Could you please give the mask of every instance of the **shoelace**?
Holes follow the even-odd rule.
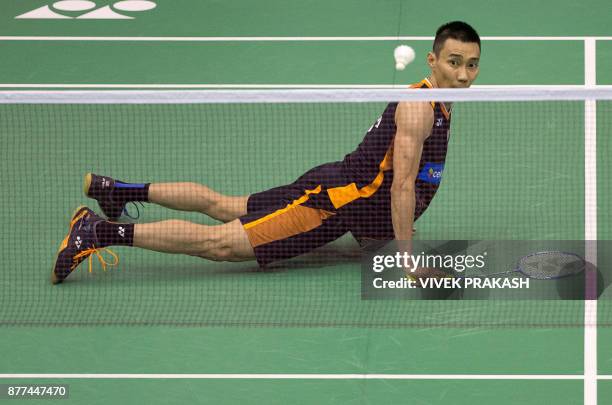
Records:
[[[133,204],[137,211],[137,216],[135,217],[131,216],[128,211],[127,208],[127,204],[125,208],[124,206],[123,214],[129,218],[135,220],[139,219],[140,215],[140,211],[138,206],[135,201],[130,201],[131,204]],[[145,207],[144,203],[143,203],[139,201],[138,202],[141,206],[143,208]]]
[[[96,254],[97,257],[102,266],[104,272],[107,266],[115,266],[119,263],[119,259],[117,255],[111,250],[107,248],[96,248],[94,245],[90,248],[86,249],[74,256],[75,261],[83,257],[89,257],[89,268],[88,270],[91,274],[92,270],[92,262],[93,254]],[[105,252],[111,255],[114,259],[114,263],[106,262],[101,253]]]

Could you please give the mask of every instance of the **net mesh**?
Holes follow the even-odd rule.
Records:
[[[331,90],[315,92],[224,92],[222,101],[215,92],[174,92],[0,93],[0,164],[3,190],[0,194],[3,254],[0,279],[0,325],[87,325],[110,324],[138,325],[331,327],[524,326],[582,326],[585,320],[585,301],[427,300],[364,301],[360,295],[360,248],[350,235],[304,256],[277,263],[262,271],[255,262],[224,263],[122,247],[112,248],[120,256],[120,264],[104,273],[95,262],[92,274],[84,263],[63,285],[51,286],[49,276],[74,207],[86,204],[99,213],[97,204],[83,195],[81,186],[84,173],[94,172],[133,182],[197,182],[227,195],[243,195],[290,183],[314,166],[340,160],[356,147],[390,100],[425,98],[423,92],[365,91],[346,93]],[[427,240],[448,239],[584,239],[585,227],[585,185],[592,174],[585,172],[585,127],[596,125],[598,170],[599,239],[612,239],[611,206],[612,189],[603,174],[609,166],[612,126],[612,91],[566,90],[562,93],[513,91],[435,93],[436,99],[454,101],[449,149],[442,185],[430,207],[416,223],[416,238]],[[179,219],[207,225],[219,224],[201,213],[174,211],[150,203],[140,210],[139,222]],[[599,299],[599,325],[612,325],[608,290]],[[604,272],[612,264],[609,251],[602,245],[598,250],[598,268]],[[584,119],[586,99],[596,100],[597,121]]]

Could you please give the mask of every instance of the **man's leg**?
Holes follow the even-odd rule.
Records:
[[[154,183],[149,185],[149,192],[148,196],[149,202],[153,203],[176,210],[187,211],[200,212],[220,221],[227,223],[247,214],[247,203],[249,196],[229,196],[221,194],[203,185],[195,183]]]
[[[168,253],[185,254],[217,261],[242,261],[254,259],[255,255],[241,222],[237,220],[221,225],[207,226],[179,220],[170,220],[147,224],[118,223],[105,220],[86,207],[80,207],[75,211],[70,222],[68,234],[61,243],[50,280],[55,284],[62,282],[83,261],[93,254],[100,255],[100,249],[110,246],[131,246]]]
[[[255,258],[252,247],[240,221],[235,220],[223,225],[207,226],[180,220],[169,220],[160,222],[134,225],[133,246],[145,249],[168,253],[192,255],[215,261],[240,261],[251,260]],[[104,240],[104,235],[99,235],[100,240]]]
[[[200,212],[223,222],[230,222],[247,213],[247,202],[250,196],[227,196],[216,192],[205,186],[195,183],[128,183],[105,176],[89,173],[85,176],[84,185],[84,193],[89,197],[97,200],[102,210],[109,219],[116,220],[122,215],[126,203],[137,201],[154,203],[176,210]]]

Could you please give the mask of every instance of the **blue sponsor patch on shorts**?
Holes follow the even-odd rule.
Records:
[[[434,184],[438,185],[440,182],[442,177],[442,173],[444,169],[444,163],[438,163],[426,162],[425,164],[419,173],[417,179],[427,183]]]

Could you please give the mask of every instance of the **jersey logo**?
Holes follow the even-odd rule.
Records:
[[[367,132],[369,133],[373,128],[378,128],[383,118],[381,115],[374,124],[369,128]]]
[[[425,164],[419,173],[417,179],[427,183],[438,185],[440,182],[442,177],[442,173],[444,169],[444,163],[440,163],[426,162]]]
[[[435,125],[436,127],[440,127],[441,126],[443,122],[443,118],[437,118],[436,121]]]

